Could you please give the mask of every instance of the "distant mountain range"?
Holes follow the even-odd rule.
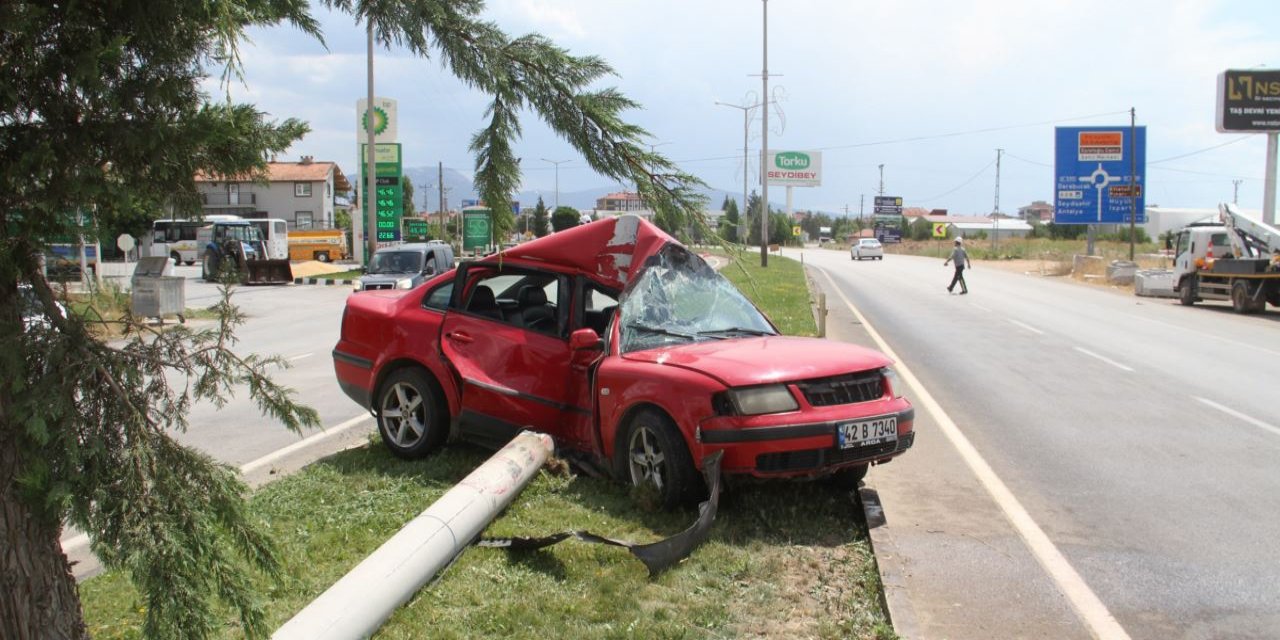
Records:
[[[420,211],[435,211],[439,209],[439,169],[435,167],[408,167],[403,170],[413,183],[415,206]],[[461,201],[479,198],[471,180],[456,170],[445,168],[443,172],[443,181],[446,191],[445,195],[447,208],[457,209]],[[578,191],[563,191],[559,193],[559,201],[562,206],[569,206],[579,210],[595,208],[597,199],[625,188],[616,185]],[[533,209],[540,195],[547,209],[554,209],[556,198],[555,192],[522,191],[515,196],[523,208]],[[741,198],[741,191],[732,192],[716,189],[702,189],[702,194],[708,198],[707,206],[711,209],[718,209],[727,196],[736,200]]]

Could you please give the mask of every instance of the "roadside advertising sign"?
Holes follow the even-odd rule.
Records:
[[[404,227],[403,234],[403,239],[408,242],[422,242],[427,240],[429,234],[427,220],[422,218],[407,218],[403,220]]]
[[[821,152],[815,151],[772,151],[767,154],[765,166],[769,185],[811,187],[821,186]]]
[[[491,211],[486,208],[472,208],[462,210],[463,222],[463,250],[484,249],[490,244],[491,228]]]
[[[897,196],[876,196],[873,210],[875,214],[892,214],[899,215],[902,213],[903,199]]]
[[[397,126],[397,103],[395,99],[375,96],[373,110],[368,109],[368,102],[366,98],[357,99],[357,143],[367,143],[367,129],[368,119],[372,114],[375,144],[396,142],[398,133]]]
[[[403,213],[403,195],[401,153],[401,145],[397,143],[381,143],[374,146],[376,196],[373,201],[376,207],[377,225],[377,243],[401,241],[401,220]],[[366,163],[361,161],[361,202],[368,202],[366,171]],[[361,159],[367,159],[367,144],[361,144]],[[364,220],[367,226],[367,216]]]
[[[1218,76],[1216,111],[1216,127],[1219,132],[1269,132],[1280,131],[1280,70],[1227,70]]]
[[[1055,197],[1054,224],[1110,224],[1129,223],[1131,215],[1136,214],[1135,224],[1146,223],[1144,185],[1146,146],[1146,127],[1135,127],[1136,139],[1130,140],[1131,128],[1126,126],[1109,127],[1057,127],[1055,134]],[[1136,176],[1129,175],[1136,167]]]

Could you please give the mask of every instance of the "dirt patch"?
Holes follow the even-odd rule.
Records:
[[[291,267],[294,277],[313,277],[328,274],[341,272],[349,270],[350,266],[342,266],[331,263],[326,263],[312,260],[293,263]]]

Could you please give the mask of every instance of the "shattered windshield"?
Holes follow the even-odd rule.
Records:
[[[413,251],[394,251],[390,252],[376,252],[369,266],[368,273],[374,274],[379,273],[416,273],[422,271],[422,253]]]
[[[688,342],[725,339],[744,336],[775,335],[775,331],[764,316],[744,297],[740,291],[698,257],[679,245],[670,244],[648,259],[640,276],[628,290],[621,305],[621,349],[623,353]]]

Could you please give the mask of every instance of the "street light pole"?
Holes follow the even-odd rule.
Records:
[[[749,163],[748,148],[749,114],[751,109],[761,105],[742,106],[716,101],[715,104],[742,110],[744,118],[743,153],[744,162],[743,169],[743,194],[742,207],[739,213],[739,220],[737,230],[738,242],[745,244],[747,235],[745,221],[748,192],[748,179]]]
[[[768,106],[762,110],[762,154],[761,171],[762,193],[761,232],[761,267],[768,267],[768,225],[769,219],[768,174],[766,166],[768,159]],[[763,14],[763,57],[762,80],[762,101],[767,101],[769,96],[768,87],[767,8],[767,0],[762,0]]]
[[[543,161],[553,164],[555,167],[555,205],[558,210],[559,205],[558,194],[559,194],[558,185],[558,169],[560,164],[567,162],[569,160],[558,161],[542,158]]]

